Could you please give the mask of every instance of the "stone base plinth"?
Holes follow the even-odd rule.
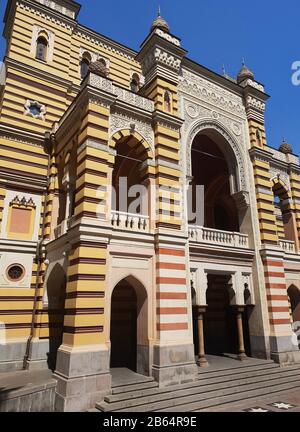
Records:
[[[49,355],[49,340],[31,339],[28,352],[28,357],[25,361],[25,365],[26,369],[31,370],[36,370],[49,369],[48,357]]]
[[[58,352],[56,370],[54,376],[57,382],[55,406],[55,410],[61,412],[73,412],[86,411],[89,409],[94,408],[96,403],[101,401],[105,396],[111,392],[111,377],[109,367],[109,350],[105,347],[87,347],[79,349],[71,349],[67,347],[61,346]]]
[[[283,366],[286,366],[297,363],[300,363],[300,351],[298,347],[293,345],[292,332],[291,335],[283,336],[271,336],[270,339],[271,355],[271,359]]]
[[[22,370],[24,366],[24,359],[26,352],[27,342],[27,338],[26,340],[14,341],[7,341],[6,343],[0,344],[0,372],[7,372],[11,371]]]
[[[198,368],[195,362],[194,351],[194,346],[192,345],[179,345],[165,346],[161,345],[153,347],[153,358],[152,375],[161,387],[171,385],[194,381],[197,377],[198,372]]]

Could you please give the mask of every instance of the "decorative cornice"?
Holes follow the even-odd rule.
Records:
[[[254,88],[259,91],[264,93],[265,91],[264,86],[261,84],[249,78],[247,79],[246,79],[239,84],[242,87],[250,86]]]
[[[68,29],[73,30],[76,24],[76,21],[74,21],[74,18],[70,17],[65,14],[63,14],[57,10],[48,7],[37,0],[17,0],[15,5],[22,8],[27,11],[31,12],[46,20],[50,21],[60,26]],[[49,1],[51,0],[44,0]]]
[[[91,139],[87,139],[87,140],[83,142],[80,146],[77,151],[77,154],[80,154],[84,149],[88,148],[92,148],[103,151],[113,156],[116,156],[117,151],[113,149],[106,145],[95,141]]]
[[[156,110],[153,114],[153,121],[154,123],[164,127],[178,131],[180,129],[184,122],[184,120],[178,117],[173,116],[164,112]]]
[[[262,149],[256,148],[258,147],[254,147],[250,149],[249,150],[249,154],[252,160],[258,160],[269,163],[271,161],[272,157],[272,153],[268,151]]]
[[[79,12],[81,6],[77,3],[75,1],[65,0],[34,0],[37,2],[41,4],[46,7],[50,8],[59,13],[68,17],[69,18],[75,19],[77,15]]]
[[[122,56],[134,62],[137,53],[133,50],[124,46],[93,31],[85,27],[78,23],[76,27],[73,32],[80,37],[106,50],[110,51],[114,53]]]
[[[0,128],[0,138],[2,138],[10,140],[16,142],[32,145],[36,147],[42,147],[44,142],[44,135],[40,134],[40,135],[36,134],[36,135],[30,133],[23,130],[19,130],[14,128],[3,125],[1,125]]]

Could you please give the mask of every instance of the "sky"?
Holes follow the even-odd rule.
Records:
[[[216,72],[221,73],[223,63],[227,74],[235,78],[244,57],[248,67],[254,72],[256,80],[264,84],[266,91],[271,97],[267,103],[266,114],[266,126],[268,145],[277,148],[284,137],[293,147],[295,153],[300,155],[300,86],[292,85],[292,64],[300,59],[299,27],[300,5],[299,0],[290,0],[285,2],[281,0],[264,1],[256,0],[249,2],[237,0],[136,0],[78,0],[82,7],[78,19],[80,23],[133,49],[138,50],[141,43],[148,34],[151,23],[156,16],[159,3],[162,15],[167,20],[171,28],[171,33],[182,39],[182,45],[188,52],[188,57]],[[0,16],[4,16],[6,0],[0,0]],[[5,50],[5,41],[2,37],[0,44],[0,57],[3,57]]]

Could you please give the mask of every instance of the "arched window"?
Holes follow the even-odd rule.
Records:
[[[296,224],[295,217],[291,209],[290,204],[290,199],[288,190],[284,184],[280,181],[273,180],[273,188],[272,188],[274,196],[273,202],[274,206],[274,212],[276,220],[276,224],[277,232],[279,240],[284,240],[295,241]]]
[[[133,74],[130,85],[131,91],[137,93],[139,90],[140,85],[140,81],[138,76],[137,74]]]
[[[97,61],[100,63],[102,64],[100,65],[104,65],[102,66],[106,68],[106,62],[103,58],[99,58]]]
[[[260,130],[258,128],[256,131],[256,137],[257,145],[262,146],[262,135]]]
[[[169,92],[167,90],[164,95],[164,107],[165,111],[170,112],[171,110],[171,96]]]
[[[80,70],[81,78],[84,79],[88,73],[89,69],[90,62],[87,58],[83,58],[81,61],[80,66]]]
[[[89,71],[89,67],[91,63],[92,59],[90,53],[86,51],[86,52],[83,53],[81,57],[80,67],[80,71],[81,79],[84,79],[88,73]]]
[[[36,59],[43,61],[46,61],[47,59],[47,55],[48,43],[45,37],[41,36],[37,39],[36,55]]]

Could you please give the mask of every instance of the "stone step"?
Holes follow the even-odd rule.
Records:
[[[126,408],[122,408],[117,411],[122,412],[159,412],[163,411],[168,412],[189,412],[220,405],[226,403],[231,403],[254,397],[259,397],[291,389],[300,388],[300,380],[296,380],[293,378],[287,380],[284,378],[269,386],[265,386],[265,383],[255,384],[253,389],[249,386],[245,386],[245,388],[226,389],[221,392],[214,392],[208,396],[194,395],[181,398],[174,398],[168,401],[162,401],[150,404],[142,405]]]
[[[237,365],[235,366],[222,367],[218,368],[219,367],[198,368],[198,372],[199,376],[210,374],[221,375],[232,372],[232,370],[235,374],[237,370],[241,371],[249,369],[257,369],[273,367],[276,368],[280,368],[280,365],[271,360],[266,360],[258,361],[254,363],[250,361],[246,360],[239,362],[237,359]]]
[[[272,385],[271,387],[265,387],[261,389],[258,389],[247,391],[244,393],[237,393],[210,399],[203,401],[195,402],[191,402],[187,404],[182,404],[175,406],[154,410],[152,411],[161,412],[200,412],[205,410],[209,408],[222,406],[245,400],[247,400],[247,402],[257,404],[257,399],[261,397],[267,396],[271,396],[277,393],[285,392],[291,390],[300,389],[300,380],[289,382],[288,383]]]
[[[259,370],[246,373],[246,371],[234,375],[224,376],[221,382],[219,377],[214,377],[179,385],[174,385],[163,388],[158,388],[158,384],[153,388],[143,389],[139,391],[109,395],[104,398],[105,402],[114,403],[128,400],[129,399],[140,398],[155,395],[162,395],[186,389],[190,389],[217,384],[222,385],[227,382],[234,383],[237,385],[242,385],[252,379],[256,379],[263,378],[272,379],[280,376],[284,376],[285,371],[279,368],[274,368],[266,370]],[[289,371],[298,370],[300,366],[296,366],[289,368]]]
[[[216,398],[228,394],[268,387],[276,385],[295,381],[295,369],[286,368],[288,369],[278,369],[279,374],[260,376],[252,378],[250,377],[230,382],[220,382],[208,385],[204,385],[200,383],[195,382],[183,385],[179,389],[175,389],[173,386],[162,389],[156,389],[155,393],[148,396],[130,395],[130,399],[122,400],[115,400],[113,404],[108,401],[115,396],[107,397],[103,402],[95,406],[101,411],[108,411],[133,410],[152,411],[156,409],[161,409],[175,406],[178,404],[183,404],[199,400],[204,400],[210,398]],[[300,368],[296,368],[297,373]]]
[[[229,369],[222,371],[217,372],[211,371],[207,373],[199,373],[198,376],[198,380],[200,381],[208,379],[212,377],[215,378],[222,378],[226,376],[230,377],[231,376],[241,375],[250,373],[258,371],[268,371],[281,369],[279,365],[277,364],[269,364],[265,366],[250,366],[246,368],[236,369]]]
[[[129,381],[122,383],[117,383],[119,384],[114,383],[112,384],[112,388],[114,389],[121,388],[125,388],[126,386],[138,384],[144,384],[148,383],[155,382],[155,379],[152,377],[145,376],[141,375],[138,375],[138,379],[132,378],[132,380],[130,383]]]
[[[125,385],[117,387],[112,388],[112,393],[113,395],[124,394],[132,393],[132,392],[158,388],[158,383],[153,379],[152,381],[148,381],[148,382]]]

